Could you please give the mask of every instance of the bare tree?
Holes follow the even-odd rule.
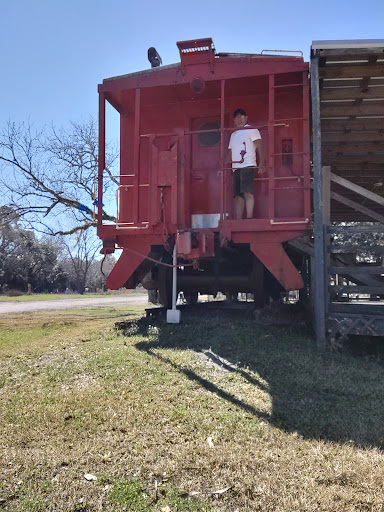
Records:
[[[3,202],[9,206],[21,217],[30,221],[36,230],[38,224],[43,227],[43,231],[55,234],[69,234],[85,230],[96,225],[97,219],[94,206],[97,206],[96,188],[98,152],[98,140],[96,122],[91,118],[85,123],[71,123],[68,128],[35,130],[30,123],[18,125],[10,121],[0,135],[0,182],[3,188]],[[117,152],[107,151],[105,173],[111,178],[105,181],[105,187],[117,182],[112,170],[117,158]],[[64,217],[66,225],[65,229],[56,230],[47,227],[51,222]],[[104,220],[116,220],[103,206],[102,216]],[[68,227],[69,216],[72,220]]]
[[[107,277],[111,271],[114,266],[116,262],[115,255],[109,254],[104,257],[102,261],[98,260],[93,261],[91,265],[87,276],[86,287],[91,291],[96,292],[102,290],[106,290],[106,281]]]
[[[62,237],[61,240],[62,245],[67,255],[67,262],[66,269],[69,275],[71,287],[76,290],[81,294],[85,293],[88,275],[96,259],[96,256],[99,250],[99,243],[90,230],[82,230],[75,233],[68,237]]]

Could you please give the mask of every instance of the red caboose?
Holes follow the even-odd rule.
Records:
[[[171,256],[175,243],[179,265],[178,287],[189,301],[195,301],[198,292],[214,294],[220,291],[227,294],[242,292],[253,293],[258,302],[280,289],[295,290],[303,286],[302,276],[284,250],[284,243],[303,235],[310,225],[309,97],[308,68],[302,57],[259,54],[230,54],[216,53],[211,38],[177,43],[180,53],[181,62],[104,80],[99,87],[100,109],[99,206],[101,210],[105,153],[105,100],[120,113],[120,173],[118,191],[118,218],[114,225],[104,225],[99,214],[98,235],[103,240],[103,253],[113,252],[117,246],[124,250],[106,282],[110,289],[135,288],[140,281],[148,289],[158,289],[161,303],[169,305],[171,290]],[[233,111],[239,107],[246,110],[250,124],[259,129],[265,150],[265,162],[268,172],[254,179],[255,206],[252,219],[235,220],[233,215],[232,170],[227,161],[228,142],[233,129]]]

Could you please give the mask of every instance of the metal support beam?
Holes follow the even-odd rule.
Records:
[[[303,278],[290,259],[284,250],[281,243],[265,243],[261,244],[255,243],[251,243],[250,246],[252,251],[256,256],[274,276],[286,290],[298,290],[304,287]]]

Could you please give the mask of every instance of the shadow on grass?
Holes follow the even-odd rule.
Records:
[[[361,446],[375,445],[384,449],[384,367],[379,358],[369,359],[349,353],[337,354],[317,351],[310,331],[304,326],[261,326],[248,316],[229,316],[228,312],[202,318],[200,313],[183,313],[182,323],[177,325],[167,324],[158,318],[142,319],[134,324],[125,324],[125,334],[141,334],[149,340],[136,344],[136,348],[171,366],[185,376],[221,398],[287,432],[297,432],[306,438],[317,438],[339,442],[352,442]],[[236,372],[253,385],[263,388],[258,379],[266,381],[272,402],[272,414],[268,415],[223,389],[190,369],[178,365],[158,349],[191,350],[198,352],[208,352],[208,357],[237,362],[226,369]]]

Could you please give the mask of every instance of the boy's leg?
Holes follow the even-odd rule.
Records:
[[[242,219],[244,211],[245,204],[245,200],[241,197],[240,196],[236,196],[234,200],[235,200],[235,218],[239,220],[240,219]]]
[[[245,192],[244,194],[246,211],[246,215],[247,219],[253,218],[254,202],[254,195],[248,192]]]

